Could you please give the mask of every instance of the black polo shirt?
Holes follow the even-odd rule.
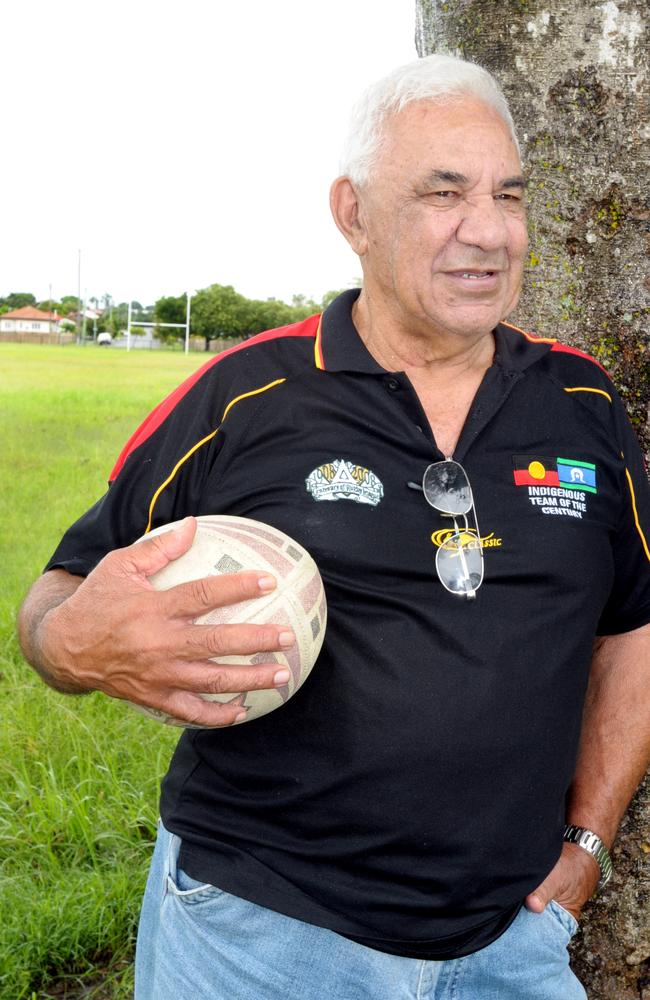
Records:
[[[107,551],[134,541],[145,529],[191,514],[227,513],[259,519],[290,533],[315,556],[325,583],[330,618],[322,655],[305,685],[283,709],[227,731],[184,731],[163,784],[161,811],[166,826],[184,839],[180,862],[189,874],[275,910],[333,930],[380,950],[412,957],[454,958],[487,945],[507,927],[526,896],[543,879],[560,855],[567,792],[575,763],[593,636],[629,631],[650,621],[650,501],[639,449],[613,386],[598,364],[578,352],[503,324],[495,330],[496,354],[474,400],[454,456],[466,469],[472,485],[485,556],[485,580],[473,602],[450,595],[436,579],[435,552],[449,525],[408,482],[419,482],[428,464],[442,459],[417,396],[404,373],[385,371],[369,356],[350,319],[354,291],[338,298],[320,318],[259,336],[211,361],[159,406],[125,446],[107,495],[68,531],[48,566],[86,575]],[[156,726],[143,720],[143,734],[155,741]]]

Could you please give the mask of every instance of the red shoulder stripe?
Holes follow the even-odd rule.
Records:
[[[261,343],[284,337],[315,337],[320,317],[316,314],[299,323],[289,325],[261,333],[217,355],[198,369],[174,390],[150,413],[125,444],[109,477],[109,483],[115,480],[129,455],[152,435],[182,399],[207,371],[226,357],[241,350],[246,349]]]
[[[606,374],[608,374],[605,368],[594,358],[588,354],[578,349],[565,345],[556,342],[551,348],[551,352],[567,353],[576,356],[580,357],[591,362],[597,366]]]

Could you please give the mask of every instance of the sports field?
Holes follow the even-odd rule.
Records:
[[[37,576],[65,528],[105,491],[107,475],[126,438],[155,403],[205,360],[205,355],[174,352],[124,352],[92,346],[46,347],[0,343],[0,564],[2,575],[0,605],[0,1000],[125,999],[132,995],[132,957],[135,925],[156,818],[157,789],[178,734],[99,694],[75,698],[60,696],[43,685],[21,659],[15,635],[16,609],[31,581]]]

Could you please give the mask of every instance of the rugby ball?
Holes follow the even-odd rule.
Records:
[[[277,581],[276,589],[255,599],[216,609],[196,619],[195,624],[245,623],[287,625],[294,631],[296,642],[290,649],[247,656],[221,656],[217,662],[235,664],[276,663],[289,669],[291,677],[285,686],[276,689],[201,695],[205,700],[235,703],[246,711],[245,723],[283,706],[306,680],[320,652],[326,628],[327,608],[322,579],[314,560],[300,544],[278,529],[252,519],[225,515],[203,515],[197,517],[197,530],[192,546],[188,551],[148,579],[156,590],[164,590],[195,579],[247,570],[258,570],[273,575]],[[191,728],[211,728],[190,725],[156,709],[133,705],[140,712],[163,723]],[[143,537],[150,538],[170,530],[181,522],[174,522],[156,528]]]

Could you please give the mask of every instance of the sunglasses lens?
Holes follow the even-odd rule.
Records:
[[[468,513],[472,506],[472,494],[467,476],[461,465],[454,461],[445,461],[432,464],[426,469],[423,479],[423,491],[426,499],[434,508],[446,514],[459,515]]]
[[[454,534],[441,545],[436,554],[436,568],[440,580],[447,590],[455,594],[472,596],[483,580],[483,557],[480,539],[472,531],[464,530]]]

